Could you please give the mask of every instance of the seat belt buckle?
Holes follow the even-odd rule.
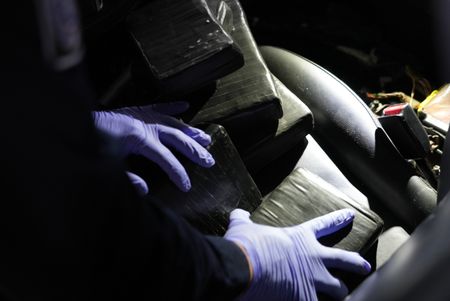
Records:
[[[409,104],[401,103],[403,104],[398,104],[392,105],[384,109],[383,114],[379,119],[380,122],[386,132],[396,147],[405,159],[417,159],[424,158],[430,151],[430,144],[427,133],[420,120],[412,108]]]

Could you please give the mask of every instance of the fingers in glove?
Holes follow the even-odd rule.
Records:
[[[250,219],[250,214],[248,211],[241,209],[234,209],[230,214],[230,221],[229,228],[231,228],[241,224],[249,224],[253,223]]]
[[[354,210],[350,209],[341,209],[343,210],[338,210],[322,216],[313,219],[303,224],[303,226],[309,227],[315,234],[317,238],[325,236],[335,232],[343,228],[349,224],[354,218],[355,214]]]
[[[146,106],[142,106],[138,108],[139,116],[133,111],[129,114],[147,123],[157,123],[178,129],[196,141],[203,146],[208,146],[211,142],[211,137],[203,131],[194,127],[192,127],[179,120],[175,118],[170,116],[179,114],[185,111],[189,108],[189,104],[186,102],[175,102],[171,103],[166,103],[150,105]],[[150,114],[145,114],[148,112]]]
[[[169,149],[162,144],[158,144],[157,147],[145,145],[140,152],[142,155],[159,165],[161,168],[168,176],[175,185],[181,190],[185,192],[190,190],[191,186],[191,182],[185,169],[178,160],[172,153]]]
[[[323,254],[322,259],[326,267],[337,268],[343,270],[360,274],[365,274],[369,273],[371,269],[371,265],[362,257],[358,253],[354,252],[347,251],[340,249],[327,247],[323,247],[325,248],[324,256]]]
[[[160,126],[160,131],[159,135],[160,139],[164,144],[172,146],[180,152],[185,156],[195,163],[203,167],[209,167],[214,166],[215,162],[211,154],[202,146],[193,139],[185,134],[179,130],[172,128],[164,126]]]
[[[342,300],[347,296],[349,291],[347,287],[341,280],[334,277],[328,272],[324,273],[326,274],[322,274],[323,278],[319,280],[315,280],[315,282],[316,288],[318,292],[324,293],[332,297],[337,300]]]
[[[197,128],[190,126],[179,120],[169,116],[162,116],[161,121],[166,125],[177,129],[181,131],[193,139],[201,145],[205,147],[209,145],[211,142],[211,137],[203,131]]]
[[[127,172],[127,175],[133,185],[137,191],[137,193],[141,196],[143,196],[147,195],[149,190],[147,184],[142,178],[135,174],[130,172]]]
[[[211,136],[207,134],[203,131],[199,129],[189,126],[184,126],[186,127],[179,129],[184,133],[189,136],[201,145],[205,147],[211,144]]]

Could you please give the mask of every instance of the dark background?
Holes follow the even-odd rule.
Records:
[[[366,101],[366,92],[403,92],[410,96],[413,89],[415,98],[420,101],[424,100],[430,89],[423,91],[419,81],[426,82],[431,89],[436,89],[445,83],[439,69],[443,65],[438,58],[439,50],[446,39],[438,37],[436,25],[438,10],[433,7],[441,0],[398,0],[394,1],[382,0],[368,0],[364,1],[350,0],[279,0],[275,1],[241,0],[253,34],[258,44],[277,46],[293,51],[309,59],[325,68],[342,80]],[[99,99],[105,91],[112,81],[118,78],[129,63],[130,55],[129,37],[121,25],[127,13],[132,7],[147,2],[135,0],[104,0],[104,7],[100,14],[84,14],[83,21],[88,52],[88,61],[94,62],[95,69],[90,72]],[[414,90],[411,76],[406,73],[407,68],[414,74],[416,81]]]
[[[435,12],[433,8],[433,1],[398,1],[376,0],[359,1],[349,0],[316,0],[312,1],[292,0],[264,1],[252,0],[242,0],[242,4],[247,15],[253,33],[258,44],[279,46],[300,54],[327,69],[342,80],[365,100],[365,92],[383,92],[402,91],[409,95],[412,90],[412,81],[405,71],[408,67],[417,77],[426,79],[434,90],[443,84],[439,75],[437,53],[436,49],[439,45],[439,39],[435,34]],[[422,101],[427,95],[421,95],[420,89],[416,89],[415,97]]]

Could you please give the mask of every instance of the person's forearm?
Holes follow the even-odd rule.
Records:
[[[248,261],[244,253],[235,243],[220,237],[210,236],[204,236],[170,211],[151,203],[145,204],[142,216],[143,230],[150,230],[142,233],[141,241],[151,243],[139,248],[143,251],[139,255],[147,264],[138,267],[143,275],[154,277],[155,272],[158,276],[158,282],[152,289],[153,293],[165,292],[164,298],[172,300],[233,300],[247,288],[249,284],[250,274]],[[155,246],[152,242],[161,242]],[[160,229],[156,231],[151,229]]]
[[[249,255],[245,248],[240,243],[236,242],[234,243],[237,245],[244,255],[247,261],[249,276],[248,280],[248,284],[249,286],[253,278],[253,267],[251,263]]]

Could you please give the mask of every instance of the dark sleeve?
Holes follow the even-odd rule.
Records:
[[[233,244],[221,238],[203,236],[173,213],[154,202],[139,200],[127,178],[121,161],[114,155],[114,145],[101,138],[94,128],[90,113],[90,92],[81,66],[61,72],[55,72],[42,61],[38,32],[31,0],[18,4],[11,12],[11,31],[1,40],[7,51],[2,57],[2,81],[7,80],[1,89],[2,113],[0,124],[1,138],[2,194],[0,205],[0,297],[16,300],[231,300],[245,288],[249,277],[247,262],[241,251]]]

